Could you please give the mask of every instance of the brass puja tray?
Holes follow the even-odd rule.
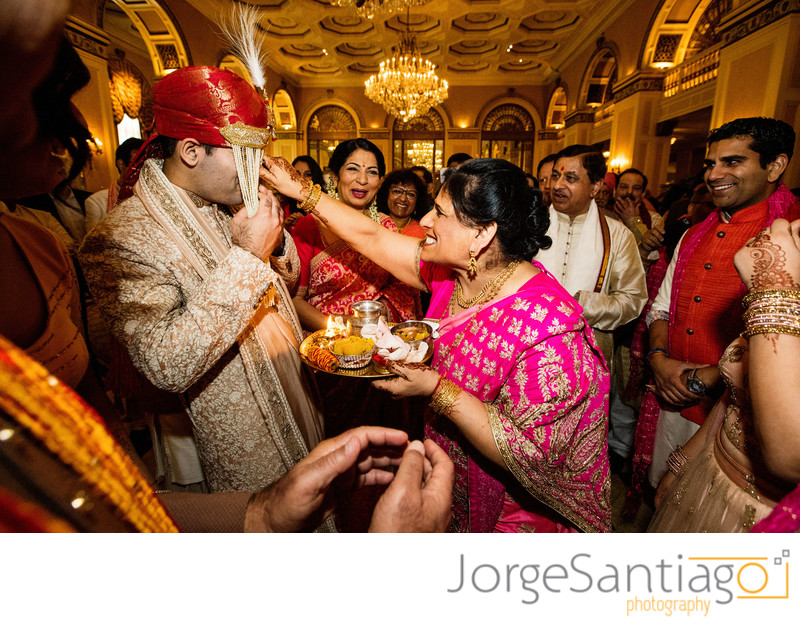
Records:
[[[318,371],[345,377],[353,377],[369,379],[378,379],[396,376],[393,373],[387,372],[373,361],[362,368],[354,369],[339,368],[334,371],[324,369],[308,359],[307,354],[312,347],[317,347],[326,348],[329,341],[325,336],[326,329],[322,329],[313,333],[304,339],[299,347],[301,359],[305,364]],[[429,361],[433,354],[433,344],[429,343],[427,352],[423,360],[424,363]]]

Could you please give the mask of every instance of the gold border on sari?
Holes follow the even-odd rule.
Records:
[[[508,469],[528,493],[536,499],[561,515],[585,532],[600,532],[593,526],[578,514],[570,510],[557,500],[539,489],[534,481],[529,478],[518,464],[505,438],[505,433],[499,411],[495,406],[489,403],[484,403],[488,412],[489,422],[496,445]]]

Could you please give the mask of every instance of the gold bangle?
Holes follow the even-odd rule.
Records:
[[[313,211],[317,204],[321,196],[321,187],[319,184],[315,184],[310,188],[308,193],[300,205],[301,209],[307,212]]]
[[[462,389],[458,385],[446,378],[441,378],[432,396],[429,406],[433,412],[439,415],[446,415],[461,393]]]
[[[742,337],[749,340],[750,337],[761,334],[786,334],[800,337],[800,326],[789,326],[774,324],[760,324],[748,328],[742,333]]]
[[[681,445],[678,445],[669,455],[666,462],[672,473],[677,476],[681,474],[685,468],[688,462],[688,458],[683,451]]]
[[[747,293],[742,300],[742,305],[746,310],[754,301],[762,299],[785,298],[800,299],[800,290],[792,289],[768,289],[766,290],[752,290]]]

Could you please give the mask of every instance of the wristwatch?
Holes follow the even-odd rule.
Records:
[[[707,389],[705,384],[701,380],[696,377],[697,368],[693,369],[687,379],[686,386],[689,391],[693,394],[700,396],[705,396],[707,393]]]

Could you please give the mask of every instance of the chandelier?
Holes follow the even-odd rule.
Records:
[[[394,57],[381,61],[379,73],[371,76],[365,83],[365,93],[367,97],[384,108],[389,114],[401,119],[405,122],[412,118],[425,115],[432,106],[442,103],[448,97],[448,85],[446,80],[440,80],[435,73],[435,67],[433,63],[421,57],[415,39],[408,29],[408,20],[406,30],[402,37],[398,52]]]
[[[356,13],[360,17],[370,20],[376,15],[383,14],[388,15],[402,10],[412,6],[416,6],[425,4],[431,0],[330,0],[331,6],[345,7]]]

